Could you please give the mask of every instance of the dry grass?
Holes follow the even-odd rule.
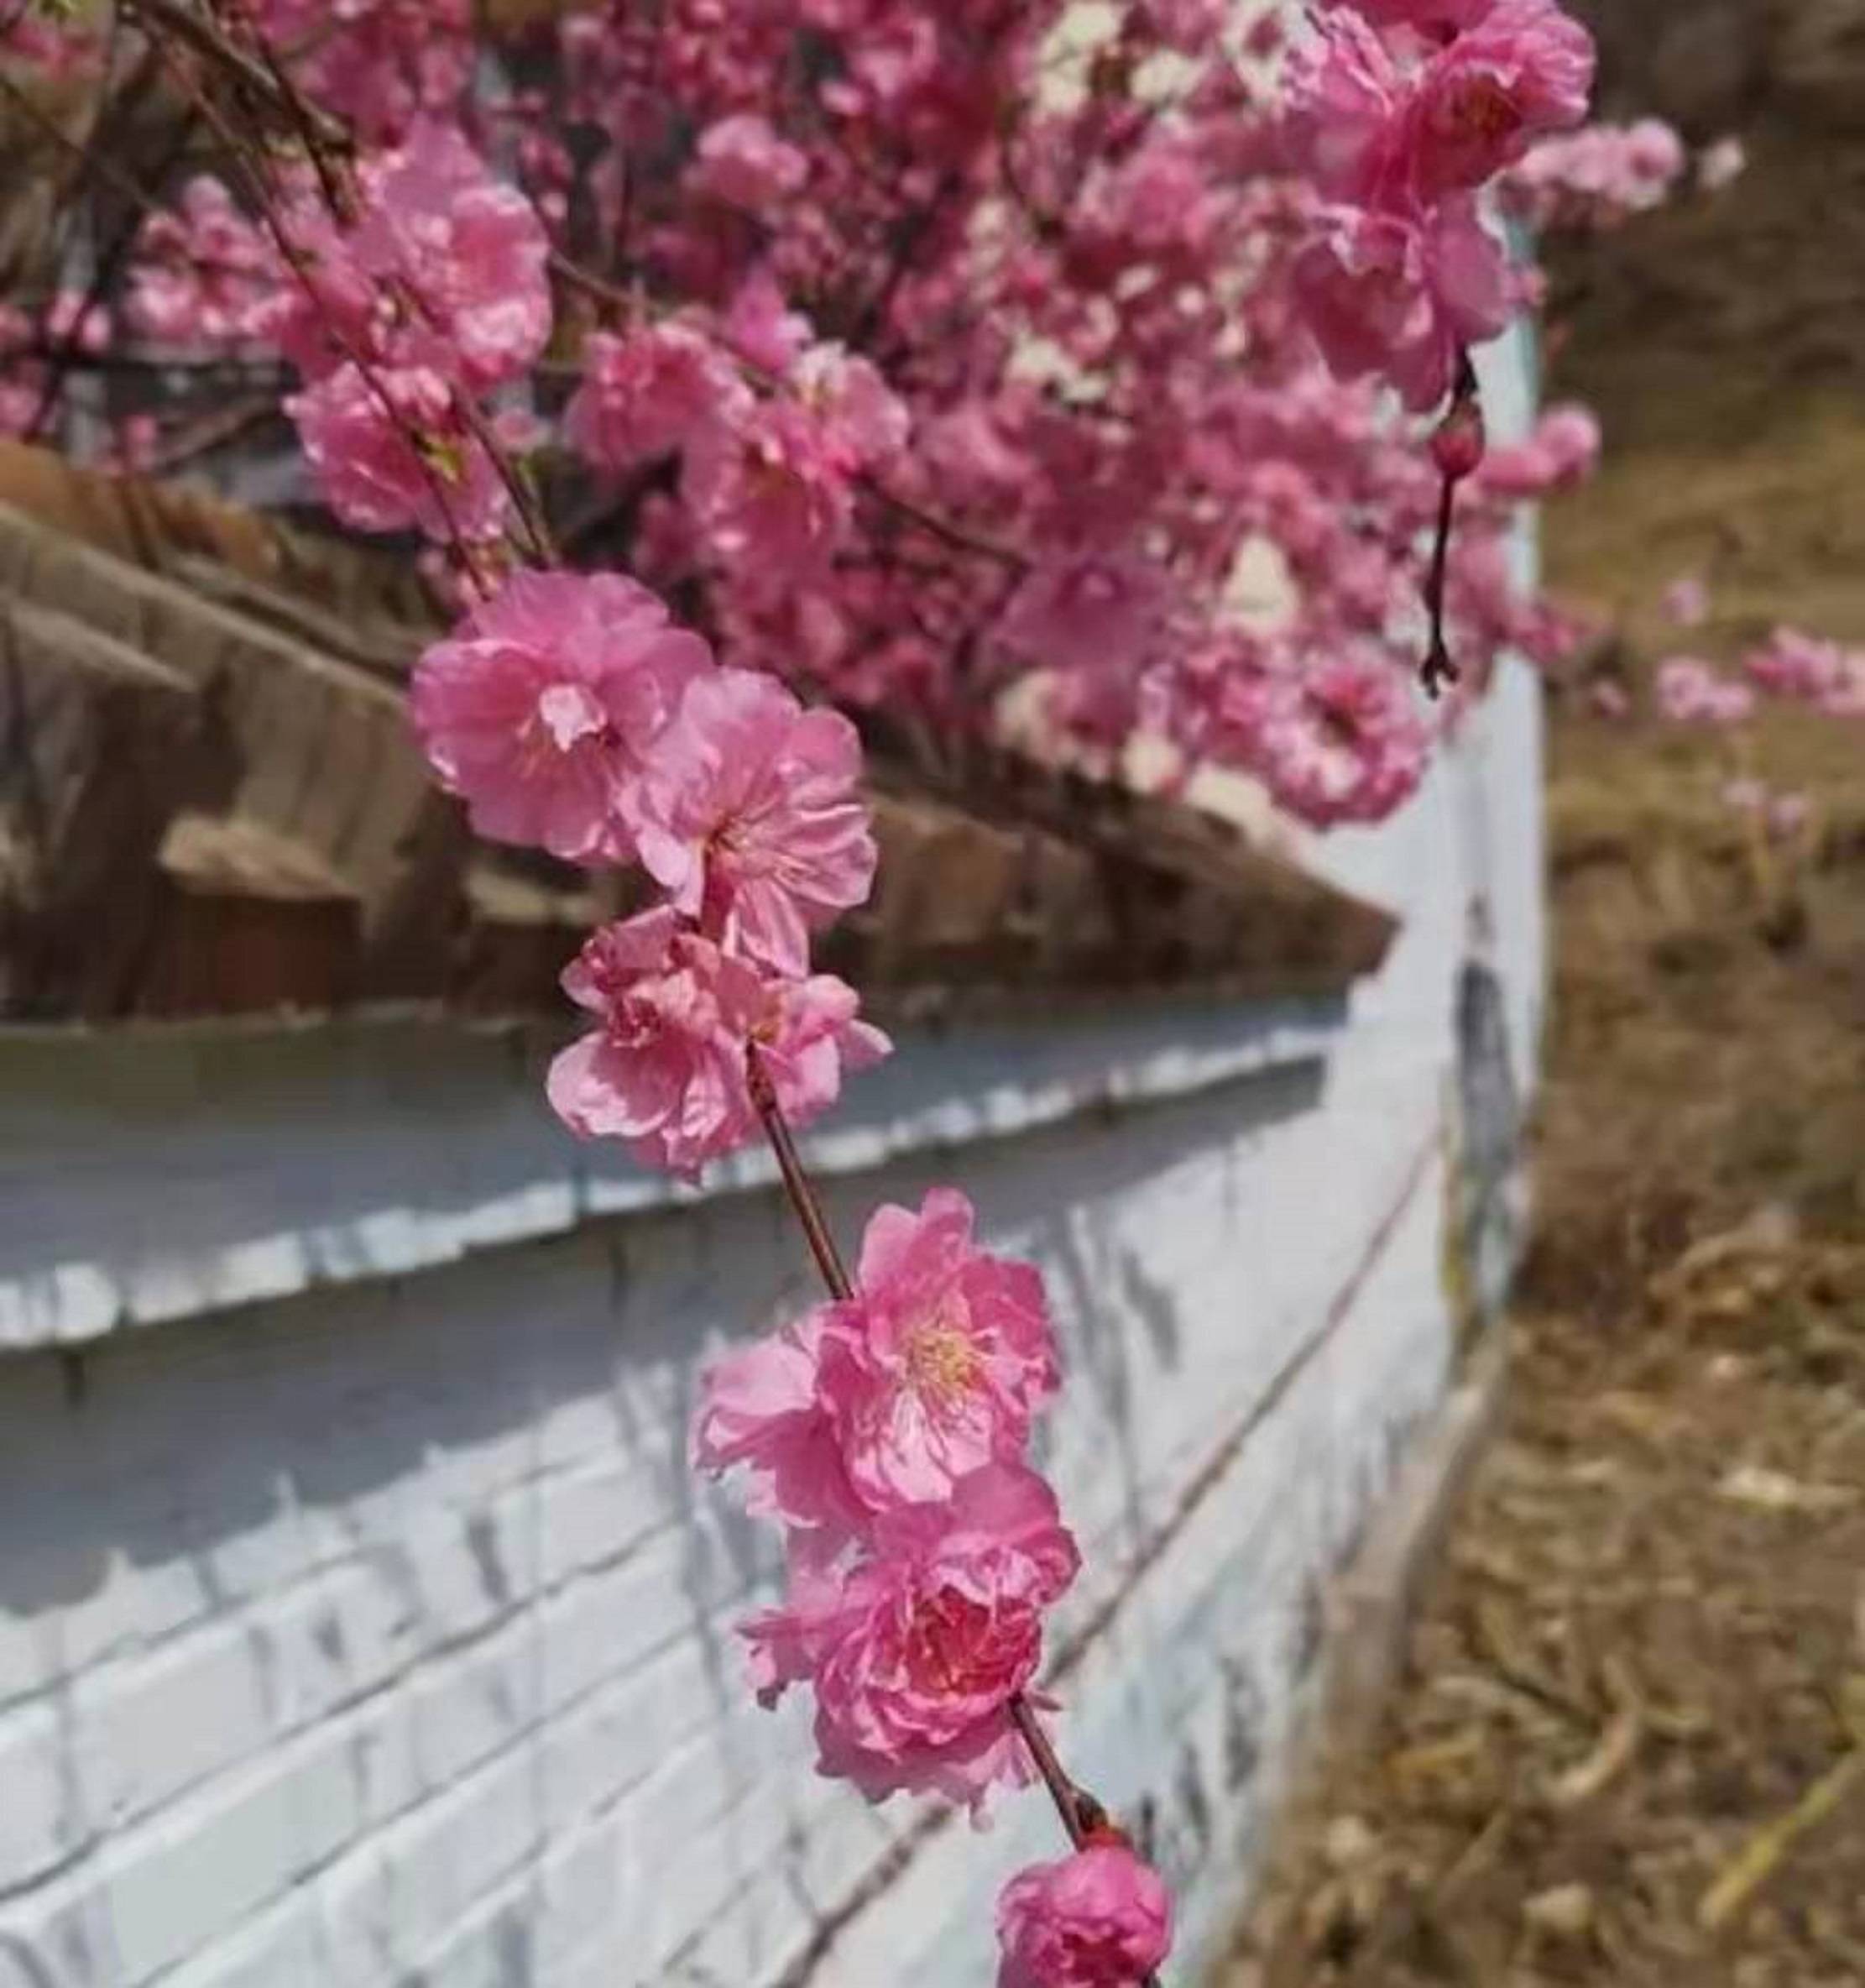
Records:
[[[1716,742],[1569,713],[1556,721],[1550,798],[1558,943],[1554,1015],[1538,1138],[1537,1226],[1521,1291],[1516,1384],[1505,1431],[1477,1474],[1413,1633],[1409,1669],[1373,1755],[1342,1770],[1293,1830],[1224,1988],[1858,1988],[1865,1973],[1865,728],[1779,717],[1762,728],[1755,770],[1813,798],[1816,825],[1789,882],[1762,888],[1749,844],[1718,797],[1731,770]],[[1819,358],[1841,332],[1856,374],[1865,259],[1832,254],[1825,208],[1794,215],[1806,175],[1747,196],[1758,242],[1687,215],[1658,237],[1650,268],[1620,243],[1582,270],[1566,379],[1601,401],[1633,441],[1600,484],[1549,521],[1554,581],[1617,626],[1597,662],[1636,681],[1669,649],[1730,657],[1779,620],[1865,641],[1865,401]],[[1709,573],[1717,608],[1708,628],[1680,636],[1658,613],[1664,586],[1693,568]],[[1792,285],[1818,300],[1849,284],[1850,315],[1794,312]]]
[[[1553,794],[1559,937],[1556,1019],[1540,1137],[1538,1227],[1523,1284],[1517,1383],[1506,1432],[1481,1469],[1413,1636],[1409,1671],[1377,1750],[1325,1788],[1274,1879],[1225,1988],[1537,1988],[1576,1982],[1695,1988],[1857,1988],[1865,1970],[1865,789],[1826,730],[1785,726],[1769,751],[1821,800],[1826,827],[1800,889],[1805,921],[1785,927],[1759,902],[1706,746],[1631,737],[1576,722],[1559,737]]]

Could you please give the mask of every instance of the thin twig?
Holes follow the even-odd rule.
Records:
[[[369,358],[321,310],[321,301],[306,258],[279,217],[263,175],[250,163],[242,140],[204,90],[190,76],[163,43],[163,54],[177,83],[226,147],[231,165],[246,182],[248,195],[299,282],[320,309],[326,333],[356,369],[391,423],[410,438],[418,468],[438,506],[450,540],[471,572],[480,572],[478,553],[462,531],[445,480],[421,444],[421,438],[404,421],[384,382]]]
[[[1420,669],[1420,679],[1428,694],[1434,700],[1460,679],[1460,671],[1450,651],[1444,625],[1450,553],[1454,528],[1456,489],[1468,468],[1447,462],[1440,463],[1440,498],[1431,557],[1423,595],[1429,621],[1429,649]],[[1438,433],[1441,439],[1475,416],[1481,432],[1479,384],[1468,350],[1459,350],[1451,404]]]
[[[826,1286],[837,1302],[849,1302],[855,1295],[854,1284],[840,1256],[820,1200],[797,1150],[794,1139],[760,1053],[754,1045],[747,1050],[747,1073],[750,1092],[782,1176],[783,1184]]]
[[[1099,1803],[1076,1786],[1065,1771],[1028,1698],[1020,1692],[1011,1698],[1007,1708],[1009,1715],[1029,1752],[1073,1845],[1078,1850],[1085,1846],[1091,1831],[1105,1823],[1105,1814]]]
[[[140,15],[149,26],[164,29],[197,55],[219,65],[243,86],[276,109],[291,114],[290,91],[259,63],[233,43],[217,23],[175,0],[124,0],[128,11]],[[321,143],[345,154],[353,148],[353,139],[347,124],[316,106],[304,105]]]

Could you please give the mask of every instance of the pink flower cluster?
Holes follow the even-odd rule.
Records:
[[[1063,0],[981,0],[917,13],[875,0],[731,8],[705,0],[562,11],[548,25],[404,0],[347,0],[327,20],[306,0],[246,0],[225,24],[362,138],[351,164],[276,159],[267,212],[205,180],[148,226],[125,283],[136,335],[244,367],[275,349],[304,375],[289,403],[321,493],[346,524],[430,536],[437,591],[470,600],[494,589],[512,537],[538,555],[538,520],[579,532],[579,557],[650,578],[732,667],[776,673],[845,706],[885,703],[940,730],[992,727],[1020,679],[1051,749],[1110,766],[1137,731],[1262,776],[1288,808],[1323,824],[1403,803],[1418,725],[1392,696],[1338,723],[1340,664],[1415,672],[1436,480],[1383,385],[1424,408],[1460,375],[1465,350],[1533,299],[1533,274],[1511,267],[1477,203],[1580,116],[1592,62],[1590,42],[1552,0],[1372,0],[1316,10],[1306,28],[1267,13],[1247,31],[1257,72],[1230,61],[1215,0],[1130,5],[1068,87],[1053,88]],[[1509,644],[1548,660],[1569,633],[1495,549],[1514,525],[1506,500],[1581,473],[1590,450],[1554,430],[1462,486],[1449,590],[1451,646],[1474,686]],[[1274,697],[1229,604],[1246,559],[1280,567],[1289,612],[1273,632]],[[43,377],[24,355],[0,372],[29,420]],[[1142,82],[1168,51],[1183,78],[1168,101]],[[1468,401],[1455,439],[1479,457],[1482,426]],[[1322,767],[1309,721],[1327,710]]]
[[[1542,140],[1503,176],[1501,191],[1505,209],[1533,226],[1544,228],[1609,228],[1660,206],[1671,196],[1685,173],[1690,156],[1676,131],[1659,119],[1644,119],[1627,127],[1601,125]],[[1713,191],[1735,176],[1727,155],[1703,176],[1705,189]]]
[[[1074,1581],[1079,1556],[1049,1487],[1026,1459],[1034,1420],[1058,1385],[1053,1328],[1041,1280],[1032,1269],[977,1248],[971,1205],[954,1190],[934,1189],[918,1211],[883,1206],[869,1222],[852,1295],[715,1363],[706,1376],[692,1445],[697,1467],[715,1474],[741,1467],[750,1480],[750,1507],[786,1529],[791,1573],[785,1602],[743,1626],[760,1698],[771,1704],[794,1684],[812,1689],[820,1772],[848,1780],[876,1802],[898,1792],[934,1792],[980,1808],[994,1788],[1028,1783],[1035,1769],[1011,1713],[1012,1701],[1032,1692],[1042,1659],[1043,1616]],[[1007,1988],[1136,1988],[1169,1945],[1169,1911],[1160,1881],[1121,1849],[1024,1873],[1006,1890],[1000,1920]]]
[[[1655,680],[1655,692],[1659,709],[1667,719],[1678,724],[1723,727],[1742,723],[1753,714],[1755,694],[1747,685],[1723,675],[1711,664],[1693,657],[1674,657],[1659,664]]]
[[[886,1038],[859,1020],[855,995],[838,979],[809,972],[809,931],[868,895],[876,855],[867,812],[856,794],[861,756],[852,725],[836,713],[807,709],[771,677],[717,667],[703,640],[672,625],[659,598],[621,576],[520,572],[421,658],[411,688],[411,714],[431,764],[482,834],[588,865],[640,862],[667,895],[661,904],[597,933],[565,976],[566,990],[599,1024],[552,1065],[548,1092],[561,1117],[583,1137],[619,1137],[646,1163],[687,1175],[758,1133],[753,1059],[790,1122],[806,1123],[834,1101],[844,1071],[886,1053]]]
[[[178,213],[146,226],[134,296],[145,327],[176,331],[191,317],[221,341],[270,340],[298,367],[305,384],[285,402],[323,497],[339,520],[363,531],[418,531],[444,546],[482,547],[499,537],[510,520],[510,491],[485,437],[499,426],[479,406],[479,396],[523,378],[551,337],[553,307],[545,272],[550,248],[542,222],[524,194],[494,180],[456,126],[419,117],[396,149],[364,159],[342,218],[328,212],[317,176],[300,169],[260,229],[196,184]]]
[[[998,1988],[1127,1988],[1148,1978],[1170,1951],[1172,1923],[1170,1899],[1158,1876],[1139,1860],[1118,1832],[1100,1830],[1078,1854],[1063,1862],[1036,1867],[1021,1874],[1006,1888],[999,1907],[999,1932],[1003,1956]]]
[[[1830,717],[1865,717],[1865,649],[1855,649],[1784,626],[1744,659],[1744,670],[1756,686],[1773,696],[1805,705]]]
[[[583,379],[565,415],[565,434],[594,468],[613,475],[627,474],[661,457],[677,453],[682,464],[682,498],[695,527],[694,547],[768,602],[801,580],[822,580],[851,533],[858,479],[897,456],[908,437],[907,411],[870,362],[831,343],[808,343],[807,321],[789,318],[775,291],[761,281],[749,287],[740,313],[713,331],[674,321],[645,327],[620,338],[598,332],[589,343]],[[765,394],[752,392],[732,344],[771,374]]]
[[[1345,377],[1383,374],[1413,409],[1427,409],[1450,391],[1460,353],[1501,332],[1517,304],[1503,249],[1479,219],[1475,196],[1486,184],[1523,158],[1536,139],[1576,127],[1585,117],[1595,67],[1591,37],[1552,0],[1429,0],[1321,12],[1314,38],[1294,50],[1288,81],[1287,133],[1293,154],[1324,202],[1295,269],[1296,293],[1328,362]]]

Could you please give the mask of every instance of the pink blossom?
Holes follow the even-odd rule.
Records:
[[[1277,802],[1315,827],[1381,820],[1412,794],[1422,779],[1429,754],[1429,738],[1414,709],[1409,683],[1391,661],[1372,651],[1349,651],[1302,670],[1283,683],[1257,736],[1256,766]]]
[[[1388,46],[1359,13],[1333,8],[1314,18],[1314,32],[1292,49],[1284,80],[1283,130],[1293,159],[1323,195],[1354,204],[1371,204],[1399,172],[1400,113],[1405,81]]]
[[[1596,59],[1591,35],[1553,0],[1497,0],[1479,21],[1462,32],[1432,60],[1408,109],[1406,147],[1413,185],[1425,201],[1477,188],[1502,169],[1522,159],[1533,140],[1580,125],[1586,113]]]
[[[729,358],[703,333],[684,326],[663,323],[620,337],[594,332],[583,343],[583,375],[563,417],[566,437],[591,463],[621,473],[649,459],[680,449],[708,423],[724,419],[749,402],[749,393]]]
[[[92,356],[109,349],[114,332],[108,305],[82,289],[65,289],[55,294],[44,317],[43,329],[46,341],[54,346],[67,346]]]
[[[774,375],[783,376],[812,339],[812,330],[809,319],[789,310],[782,291],[767,269],[760,268],[753,271],[734,293],[720,329],[727,343],[748,362]]]
[[[254,335],[270,339],[309,383],[321,379],[349,358],[389,356],[395,323],[395,306],[384,292],[378,275],[362,267],[350,239],[315,197],[307,194],[281,208],[277,217],[290,252],[281,256],[280,285],[275,296],[254,314]],[[428,338],[429,357],[440,342]]]
[[[1038,564],[1016,591],[995,631],[999,643],[1039,665],[1065,669],[1091,667],[1115,672],[1136,671],[1167,626],[1173,596],[1169,578],[1144,557],[1126,551],[1085,551],[1062,553]]]
[[[1756,685],[1770,694],[1805,703],[1831,717],[1865,716],[1865,651],[1848,651],[1836,642],[1810,636],[1790,627],[1777,628],[1767,643],[1744,658],[1744,669]]]
[[[437,541],[484,541],[499,536],[509,512],[509,493],[488,454],[464,424],[447,379],[430,367],[376,368],[368,377],[356,364],[348,361],[285,402],[323,498],[341,521],[363,531],[390,532],[415,527]]]
[[[264,338],[273,332],[279,313],[279,296],[283,282],[275,250],[257,227],[238,211],[223,183],[201,175],[186,183],[175,213],[152,212],[140,229],[125,316],[142,337],[180,344],[197,342],[220,347]]]
[[[804,710],[784,687],[761,672],[734,669],[696,683],[687,693],[677,722],[662,739],[645,790],[640,843],[643,861],[677,906],[727,946],[784,972],[800,973],[807,967],[809,931],[866,900],[877,858],[867,811],[856,795],[862,759],[858,735],[847,718],[824,709]]]
[[[1390,379],[1409,407],[1423,411],[1439,401],[1450,390],[1460,348],[1492,337],[1506,325],[1509,313],[1506,259],[1468,202],[1450,201],[1424,228],[1398,215],[1340,207],[1329,212],[1321,230],[1296,260],[1293,279],[1304,317],[1330,368],[1345,379],[1379,373]]]
[[[883,463],[899,455],[908,441],[912,421],[905,403],[887,385],[872,363],[833,343],[811,346],[797,360],[789,385],[798,400],[813,414],[827,438],[851,461],[865,468]]]
[[[694,1417],[690,1447],[693,1467],[714,1477],[743,1466],[752,1479],[745,1508],[752,1515],[780,1522],[789,1530],[793,1557],[819,1567],[867,1531],[870,1516],[849,1482],[841,1445],[820,1397],[819,1369],[826,1316],[820,1310],[712,1363],[702,1376],[700,1405]]]
[[[772,203],[797,195],[809,175],[807,156],[778,135],[764,118],[754,114],[738,114],[713,123],[702,135],[690,180],[694,186],[716,200],[755,212]]]
[[[1020,1460],[1035,1415],[1058,1383],[1051,1328],[1040,1279],[1032,1267],[979,1252],[972,1243],[974,1210],[954,1190],[933,1189],[917,1213],[893,1206],[879,1210],[868,1223],[854,1300],[821,1307],[782,1332],[716,1363],[707,1373],[692,1446],[697,1466],[713,1473],[748,1464],[755,1485],[749,1507],[811,1537],[818,1557],[868,1530],[875,1515],[911,1503],[943,1501],[959,1479],[990,1463]]]
[[[1360,13],[1382,27],[1406,27],[1447,34],[1471,29],[1483,20],[1495,8],[1498,0],[1345,0]]]
[[[1481,496],[1507,502],[1528,500],[1585,481],[1596,469],[1602,445],[1599,421],[1588,409],[1564,405],[1545,411],[1529,439],[1512,446],[1491,449],[1476,476],[1476,489]]]
[[[1008,1701],[1032,1683],[1041,1659],[1043,1614],[1074,1582],[1080,1558],[1047,1483],[1022,1467],[995,1463],[960,1481],[947,1502],[908,1507],[884,1515],[874,1526],[870,1555],[843,1569],[803,1562],[794,1570],[786,1604],[744,1625],[760,1698],[769,1705],[795,1682],[813,1686],[820,1772],[849,1779],[875,1802],[896,1792],[936,1792],[979,1808],[994,1785],[1024,1786],[1033,1771],[1008,1713]]]
[[[1678,656],[1659,664],[1655,681],[1659,709],[1664,717],[1674,723],[1725,726],[1743,722],[1753,713],[1754,694],[1746,685],[1722,676],[1712,665],[1695,658]]]
[[[812,577],[824,568],[848,532],[853,516],[852,463],[837,433],[801,404],[768,400],[702,429],[687,450],[683,492],[721,562],[749,568],[770,585]]]
[[[687,1177],[756,1136],[760,1127],[747,1078],[747,1054],[756,1049],[786,1119],[796,1127],[807,1123],[836,1100],[844,1068],[858,1069],[887,1053],[887,1038],[857,1019],[858,1002],[851,989],[829,976],[788,980],[730,955],[687,927],[671,907],[662,906],[597,931],[564,975],[565,990],[577,1004],[600,1018],[601,1026],[557,1055],[548,1075],[548,1094],[561,1118],[582,1137],[619,1137],[645,1163]]]
[[[29,433],[37,421],[44,395],[46,382],[42,369],[36,368],[11,371],[0,379],[0,437],[23,437]]]
[[[917,1214],[896,1206],[881,1208],[870,1220],[865,1237],[854,1299],[827,1311],[820,1386],[857,1492],[871,1509],[944,1497],[958,1479],[991,1462],[1021,1457],[1035,1415],[1058,1383],[1053,1333],[1040,1278],[1030,1266],[979,1251],[973,1243],[974,1210],[963,1195],[943,1188],[929,1193]]]
[[[422,112],[444,114],[454,108],[472,74],[471,0],[248,0],[259,25],[274,50],[304,51],[294,65],[300,83],[316,102],[344,116],[371,142],[394,142]]]
[[[379,279],[394,275],[409,286],[426,322],[457,358],[465,384],[481,390],[520,374],[541,355],[550,337],[552,312],[546,272],[549,241],[532,205],[518,190],[494,180],[457,126],[422,118],[400,149],[387,156],[369,173],[364,216],[354,234],[353,249],[362,266]]]
[[[1630,128],[1595,124],[1570,133],[1541,139],[1504,177],[1500,185],[1503,205],[1538,227],[1607,226],[1660,205],[1671,194],[1685,170],[1687,154],[1677,132],[1658,120],[1647,119]]]
[[[997,1927],[1003,1958],[998,1988],[1139,1988],[1165,1960],[1172,1944],[1172,1905],[1164,1883],[1115,1832],[1108,1831],[1068,1860],[1026,1870],[1011,1881],[1000,1897]]]
[[[671,625],[665,605],[645,589],[621,576],[518,573],[448,639],[428,649],[414,673],[410,710],[425,750],[447,789],[467,798],[475,830],[496,840],[539,846],[570,862],[624,862],[634,856],[635,793],[649,755],[671,721],[687,686],[711,668],[711,655],[699,637]]]

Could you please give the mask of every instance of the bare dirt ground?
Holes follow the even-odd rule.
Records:
[[[1515,1320],[1516,1371],[1506,1427],[1475,1478],[1413,1635],[1408,1671],[1372,1755],[1337,1774],[1294,1828],[1224,1988],[1536,1988],[1567,1982],[1679,1988],[1860,1988],[1865,1982],[1865,726],[1769,720],[1748,768],[1813,802],[1805,839],[1760,853],[1718,798],[1732,767],[1718,743],[1603,723],[1572,705],[1556,716],[1551,793],[1558,953],[1554,1018],[1538,1135],[1538,1224]],[[1735,192],[1565,257],[1559,271],[1554,394],[1577,393],[1601,407],[1616,454],[1602,480],[1549,521],[1555,583],[1617,626],[1595,662],[1633,683],[1669,650],[1730,657],[1779,619],[1865,642],[1865,5],[1596,3],[1622,96],[1693,119],[1697,139],[1745,123],[1756,165]],[[1665,583],[1702,569],[1716,601],[1709,626],[1680,636],[1658,613]]]

